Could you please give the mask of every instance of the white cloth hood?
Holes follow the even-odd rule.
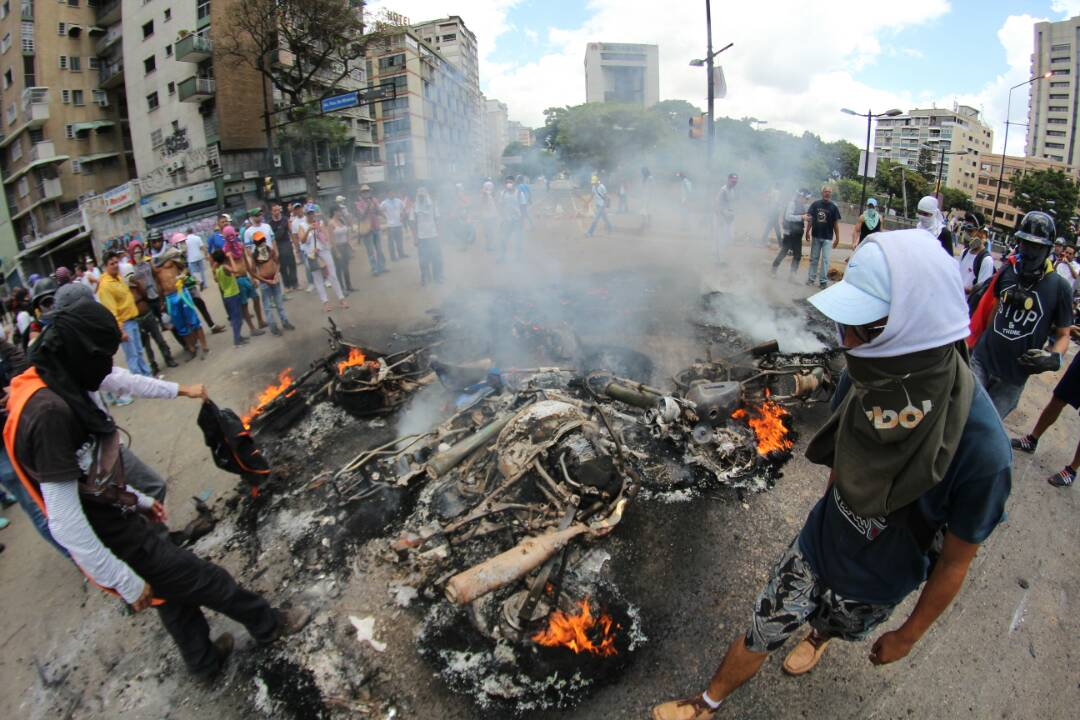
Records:
[[[940,235],[945,225],[945,218],[941,212],[937,198],[930,196],[925,196],[919,202],[917,207],[918,211],[929,213],[929,217],[918,216],[918,227],[927,230],[936,238]]]
[[[955,260],[942,251],[938,240],[920,228],[880,233],[869,236],[864,242],[877,244],[884,253],[889,269],[891,290],[889,318],[884,331],[871,342],[848,351],[852,356],[866,358],[894,357],[944,346],[967,338],[969,334],[968,307]]]

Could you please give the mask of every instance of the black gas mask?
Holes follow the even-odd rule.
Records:
[[[1022,240],[1016,269],[1022,283],[1033,283],[1042,278],[1046,271],[1046,262],[1052,249],[1049,245]]]

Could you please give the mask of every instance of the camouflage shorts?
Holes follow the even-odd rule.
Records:
[[[774,567],[769,581],[757,599],[751,625],[746,635],[746,647],[753,652],[775,651],[802,626],[808,623],[821,635],[855,641],[864,639],[872,630],[890,617],[895,605],[879,605],[845,599],[826,587],[813,572],[798,546],[797,536]]]

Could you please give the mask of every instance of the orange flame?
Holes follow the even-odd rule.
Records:
[[[738,419],[745,419],[755,435],[757,442],[757,451],[760,456],[767,456],[775,452],[785,452],[791,450],[794,443],[785,421],[789,416],[788,410],[767,399],[762,405],[752,408],[752,412],[748,413],[745,409],[738,409],[731,417]]]
[[[600,613],[598,617],[594,617],[588,597],[578,602],[578,609],[571,615],[557,609],[550,617],[548,628],[532,636],[531,639],[538,644],[547,647],[565,647],[577,654],[586,652],[603,657],[618,655],[615,645],[616,636],[613,630],[619,628],[608,614]]]
[[[338,374],[342,374],[348,367],[351,367],[364,364],[366,360],[365,354],[356,348],[351,348],[347,359],[338,363],[337,368]]]
[[[241,420],[245,428],[250,429],[250,424],[257,416],[261,414],[267,405],[283,393],[294,381],[292,374],[292,368],[286,368],[279,374],[277,383],[270,385],[258,394],[258,404],[250,409],[248,413],[241,418]]]

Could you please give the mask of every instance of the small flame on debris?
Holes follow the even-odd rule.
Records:
[[[770,400],[766,400],[763,404],[751,408],[749,413],[746,409],[740,409],[733,413],[732,417],[736,419],[746,419],[747,423],[755,435],[757,442],[757,451],[760,456],[764,457],[774,453],[790,451],[794,444],[787,422],[790,415],[787,410]]]
[[[270,385],[261,392],[258,396],[258,401],[257,405],[251,408],[241,419],[243,425],[246,429],[250,429],[251,423],[257,416],[261,414],[267,405],[283,393],[294,381],[292,374],[292,368],[286,368],[279,374],[277,383]]]
[[[337,371],[340,376],[347,368],[355,366],[362,365],[366,362],[366,356],[358,348],[350,348],[349,354],[346,360],[340,361],[337,366]]]
[[[578,654],[587,652],[602,657],[610,657],[618,654],[615,645],[615,630],[619,629],[610,616],[602,612],[595,618],[588,597],[578,602],[577,610],[570,614],[557,610],[550,615],[548,628],[532,636],[531,639],[538,644],[547,647],[565,647]]]

